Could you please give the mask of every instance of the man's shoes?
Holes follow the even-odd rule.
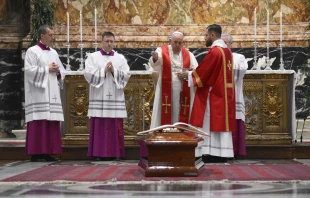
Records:
[[[52,162],[59,161],[59,159],[57,158],[52,157],[49,155],[45,155],[45,158],[46,162]]]
[[[39,154],[35,154],[37,155],[33,155],[31,156],[31,160],[29,161],[34,162],[46,162],[45,155]]]
[[[227,158],[223,157],[215,156],[207,155],[203,155],[202,158],[204,163],[225,163],[227,162]]]

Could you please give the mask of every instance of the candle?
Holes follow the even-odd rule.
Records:
[[[95,7],[95,43],[97,43],[97,11]]]
[[[67,41],[69,44],[69,14],[67,11]]]
[[[256,18],[256,9],[255,7],[254,14],[254,35],[255,35],[254,39],[256,40],[257,32],[256,28],[257,24],[255,23],[257,23]]]
[[[282,45],[282,10],[280,13],[280,42]]]
[[[269,41],[269,10],[267,10],[267,41]]]
[[[82,44],[82,10],[80,10],[80,40]]]

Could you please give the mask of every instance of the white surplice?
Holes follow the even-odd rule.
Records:
[[[63,113],[60,96],[59,82],[55,72],[49,72],[48,65],[53,62],[57,64],[60,69],[60,73],[64,72],[65,70],[61,62],[57,53],[54,49],[50,48],[50,50],[43,50],[37,45],[28,49],[26,53],[24,64],[25,70],[24,74],[25,90],[25,121],[29,122],[33,120],[45,120],[64,121]],[[62,73],[62,79],[64,76]],[[63,79],[59,80],[62,81]]]
[[[84,76],[87,81],[90,85],[90,93],[88,115],[89,117],[112,118],[126,118],[127,114],[125,102],[124,89],[130,77],[129,67],[126,60],[124,56],[115,52],[113,56],[102,55],[100,50],[89,55],[85,62],[85,67]],[[114,75],[109,72],[105,73],[104,71],[106,64],[111,61],[114,69]]]
[[[182,83],[180,79],[176,76],[176,72],[182,71],[183,65],[182,50],[180,53],[176,54],[173,53],[171,45],[169,45],[168,48],[170,60],[171,60],[172,82],[172,124],[178,122],[179,122],[180,101],[180,92],[182,88]],[[157,47],[156,51],[158,54],[158,59],[154,64],[152,56],[148,61],[155,71],[159,72],[159,77],[157,82],[153,107],[151,124],[150,129],[161,126],[161,109],[162,87],[162,49]],[[189,51],[190,57],[190,69],[195,69],[198,65],[197,61],[193,54]],[[191,88],[191,101],[193,101],[194,93],[194,89]]]
[[[232,137],[232,133],[231,131],[227,132],[216,132],[210,131],[210,102],[209,98],[210,94],[208,94],[206,112],[205,110],[204,118],[203,127],[199,129],[205,132],[209,133],[210,135],[209,137],[203,136],[202,137],[204,140],[200,142],[199,143],[195,150],[195,157],[199,157],[203,155],[210,155],[222,157],[228,157],[226,158],[234,157],[233,144]],[[214,41],[211,47],[216,46],[222,47],[223,48],[227,48],[227,46],[222,39],[217,39],[219,40]],[[188,76],[189,86],[193,86],[192,72],[189,72]],[[212,86],[209,91],[210,92],[212,88]]]
[[[236,53],[231,53],[233,54],[234,72],[235,91],[236,97],[236,119],[240,119],[244,121],[245,121],[245,107],[243,93],[243,79],[248,67],[248,65],[244,55]]]

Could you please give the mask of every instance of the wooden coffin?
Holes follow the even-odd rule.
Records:
[[[141,158],[139,163],[140,171],[147,177],[171,177],[198,176],[198,168],[201,167],[202,160],[195,162],[195,149],[197,145],[197,140],[184,134],[180,132],[167,132],[163,133],[156,133],[150,138],[145,141],[146,146],[148,150],[148,158]],[[197,166],[197,162],[199,164],[201,166]]]

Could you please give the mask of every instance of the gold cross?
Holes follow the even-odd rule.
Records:
[[[169,113],[167,111],[167,106],[171,106],[172,105],[167,103],[168,96],[165,96],[166,102],[166,103],[161,105],[166,106],[165,113]]]
[[[186,105],[187,101],[187,98],[189,97],[185,97],[185,104],[183,105],[182,103],[182,105],[184,108],[184,113],[182,114],[186,115],[186,108],[189,108],[189,105]]]
[[[230,71],[232,67],[232,65],[230,61],[229,61],[228,60],[228,65],[227,65],[229,69]]]

